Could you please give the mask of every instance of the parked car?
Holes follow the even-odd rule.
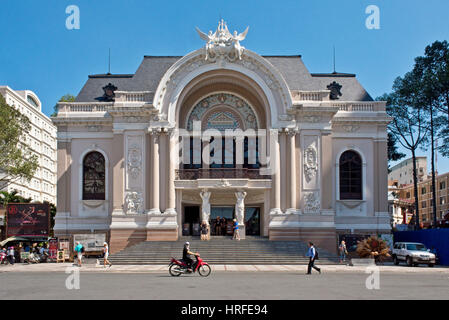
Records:
[[[396,242],[393,247],[392,254],[393,260],[395,265],[398,265],[402,261],[406,262],[408,266],[416,266],[419,264],[426,264],[430,267],[434,267],[436,260],[436,256],[427,249],[425,245],[421,243],[407,242]]]

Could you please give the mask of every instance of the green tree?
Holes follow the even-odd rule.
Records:
[[[433,107],[442,115],[436,118],[442,126],[437,136],[443,140],[443,142],[438,149],[444,157],[449,157],[449,43],[446,41],[436,41],[432,44],[426,47],[424,57],[426,60],[427,71],[430,75],[431,82],[430,82],[432,91],[438,96],[433,102]]]
[[[76,97],[70,94],[66,94],[60,98],[58,102],[74,102],[76,98]],[[57,116],[57,103],[54,107],[54,111],[51,115],[51,117],[53,117]]]
[[[388,140],[387,144],[388,150],[387,149],[388,155],[388,162],[400,160],[406,156],[407,155],[403,153],[398,151],[397,138],[390,132],[388,132]],[[391,172],[390,168],[389,166],[388,170],[389,174]]]
[[[0,95],[0,189],[4,188],[11,183],[19,179],[23,178],[29,181],[33,176],[38,166],[38,158],[26,143],[26,136],[31,127],[30,120],[13,107],[8,105],[2,95]]]
[[[3,207],[5,207],[9,203],[29,203],[33,200],[30,198],[25,198],[19,195],[17,190],[14,190],[10,192],[4,191],[0,191],[0,202]]]
[[[389,131],[394,137],[403,147],[411,152],[413,165],[413,177],[415,204],[415,229],[420,229],[419,220],[418,191],[418,183],[416,163],[416,151],[427,138],[428,130],[425,111],[418,107],[421,100],[419,83],[417,83],[417,78],[410,72],[403,77],[398,77],[393,84],[393,92],[379,98],[387,102],[386,110],[388,114],[392,119],[388,126]]]
[[[437,225],[436,191],[435,147],[435,140],[436,140],[442,124],[439,120],[438,114],[439,112],[438,108],[440,105],[440,86],[438,74],[440,67],[438,57],[433,54],[434,50],[428,50],[432,46],[428,46],[425,51],[425,55],[421,57],[416,57],[414,67],[411,73],[415,78],[415,82],[419,84],[419,104],[414,107],[423,109],[426,113],[427,126],[429,130],[429,134],[424,144],[422,144],[421,149],[426,150],[428,149],[428,145],[430,144],[431,157],[431,178],[432,208],[433,226]]]

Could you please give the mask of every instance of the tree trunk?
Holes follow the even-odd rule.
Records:
[[[435,228],[437,224],[437,214],[436,201],[435,172],[435,156],[434,135],[434,131],[433,110],[433,106],[430,106],[430,119],[431,147],[431,162],[432,184],[432,208],[433,224]]]
[[[411,149],[412,154],[413,168],[413,181],[414,187],[415,207],[415,230],[419,230],[420,228],[419,210],[418,191],[418,181],[417,177],[416,158],[415,149]]]

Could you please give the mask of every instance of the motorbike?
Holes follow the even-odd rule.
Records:
[[[9,263],[8,259],[7,258],[6,252],[2,252],[4,251],[0,252],[0,264],[5,264],[5,265]]]
[[[182,259],[178,260],[172,257],[169,266],[169,272],[171,276],[180,276],[181,274],[185,274],[197,272],[203,277],[209,276],[211,272],[211,267],[205,262],[201,259],[199,255],[195,255],[196,261],[192,265],[190,272],[188,265]]]

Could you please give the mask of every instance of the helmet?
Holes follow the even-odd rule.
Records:
[[[186,243],[185,241],[185,245],[189,245],[191,244],[187,241]]]

